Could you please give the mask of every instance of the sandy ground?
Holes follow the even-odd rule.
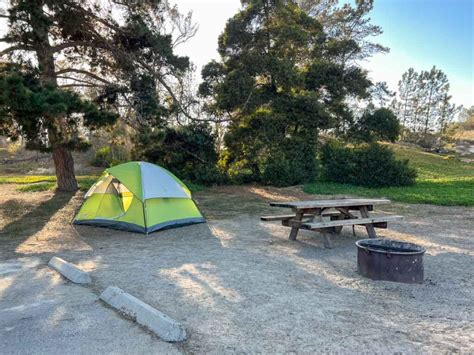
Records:
[[[20,336],[32,338],[29,352],[61,352],[70,341],[77,346],[65,349],[70,353],[81,352],[80,342],[87,343],[85,352],[96,345],[99,353],[122,352],[164,353],[174,351],[186,353],[262,353],[287,352],[306,353],[332,351],[359,352],[474,352],[474,232],[474,208],[397,204],[380,207],[379,211],[406,215],[406,221],[391,224],[389,229],[378,232],[383,236],[415,242],[425,247],[425,282],[420,286],[368,280],[357,274],[354,240],[365,236],[364,229],[358,228],[355,238],[348,227],[334,239],[335,248],[328,251],[317,233],[302,232],[297,242],[287,241],[288,230],[277,223],[260,223],[259,214],[283,212],[267,206],[266,201],[316,198],[304,194],[298,188],[282,189],[266,189],[255,187],[221,187],[194,195],[209,223],[164,231],[147,236],[84,226],[75,228],[68,224],[80,202],[80,196],[56,195],[52,193],[17,193],[12,185],[2,185],[0,193],[0,263],[4,263],[0,267],[0,344],[6,353],[23,352],[26,348],[19,343]],[[118,286],[185,324],[189,339],[183,343],[170,345],[149,334],[142,328],[120,317],[97,301],[97,295],[108,285]],[[63,280],[45,266],[51,255],[58,255],[91,272],[94,281],[90,287],[80,287]],[[45,308],[32,315],[26,308]],[[21,267],[15,266],[19,258],[27,258]],[[80,329],[79,337],[70,329]]]
[[[180,353],[172,345],[161,341],[134,323],[122,318],[111,309],[103,306],[96,295],[85,288],[79,287],[65,280],[57,273],[41,264],[41,260],[32,256],[0,263],[0,294],[2,295],[0,303],[0,354],[71,354],[116,353],[125,354],[150,352],[150,349],[158,348],[162,353]]]

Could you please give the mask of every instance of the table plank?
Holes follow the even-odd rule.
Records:
[[[270,206],[290,208],[299,209],[322,208],[350,207],[389,204],[392,202],[387,199],[354,199],[332,199],[322,200],[304,201],[300,201],[270,202]]]
[[[275,221],[286,220],[295,218],[296,214],[294,212],[293,214],[281,215],[272,215],[262,216],[259,218],[263,221]],[[336,217],[341,215],[342,213],[338,212],[340,211],[336,211],[334,212],[323,212],[322,216],[325,217]],[[309,213],[305,213],[303,217],[303,218],[314,217],[314,214]]]
[[[317,229],[334,227],[339,226],[362,225],[371,225],[383,222],[395,221],[402,220],[404,216],[392,215],[382,216],[364,218],[356,219],[350,219],[329,221],[311,222],[310,223],[304,222],[298,225],[302,229]],[[289,223],[291,225],[292,220],[290,220]]]

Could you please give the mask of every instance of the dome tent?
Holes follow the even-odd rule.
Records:
[[[191,197],[191,193],[184,183],[171,173],[165,169],[156,165],[144,162],[130,162],[115,166],[106,170],[101,177],[89,190],[85,196],[85,200],[74,220],[74,224],[82,224],[102,226],[117,229],[143,233],[147,234],[161,229],[206,222]]]

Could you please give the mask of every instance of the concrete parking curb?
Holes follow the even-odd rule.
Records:
[[[78,284],[87,284],[91,282],[91,278],[89,274],[83,271],[72,264],[58,257],[54,257],[49,261],[48,265],[60,273],[65,277],[71,281]]]
[[[148,328],[164,340],[168,342],[176,342],[186,340],[186,331],[182,325],[170,317],[117,287],[110,286],[100,294],[100,299],[119,311],[133,318],[138,323]]]

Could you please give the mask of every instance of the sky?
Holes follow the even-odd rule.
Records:
[[[391,89],[395,91],[402,74],[411,67],[418,71],[430,69],[434,65],[446,73],[451,85],[451,94],[455,103],[467,107],[474,105],[473,73],[474,69],[474,40],[473,7],[474,1],[470,0],[375,0],[375,7],[370,15],[373,23],[382,27],[384,33],[376,38],[377,42],[390,48],[390,54],[378,54],[362,64],[369,72],[369,76],[375,81],[386,81]],[[200,80],[200,68],[212,59],[218,59],[217,40],[227,21],[231,17],[240,9],[240,0],[169,0],[177,5],[181,12],[193,11],[193,17],[199,28],[196,36],[178,48],[178,53],[189,56],[197,68],[196,79]],[[0,34],[5,31],[5,23],[3,20],[0,24]],[[0,5],[5,5],[5,0],[0,0]]]
[[[375,81],[386,81],[391,89],[396,90],[398,82],[405,71],[411,67],[418,71],[430,69],[434,65],[446,73],[450,82],[453,102],[469,107],[474,104],[473,73],[474,69],[473,16],[473,2],[469,0],[375,0],[375,7],[370,15],[373,23],[382,27],[384,33],[376,38],[377,42],[390,48],[390,53],[377,55],[362,64],[369,72],[369,76]],[[195,37],[178,49],[180,54],[188,55],[197,67],[197,79],[200,80],[200,68],[212,59],[218,59],[217,46],[217,38],[224,28],[227,20],[240,9],[240,0],[171,0],[170,3],[176,3],[181,12],[193,11],[194,21],[198,23],[199,29]]]

